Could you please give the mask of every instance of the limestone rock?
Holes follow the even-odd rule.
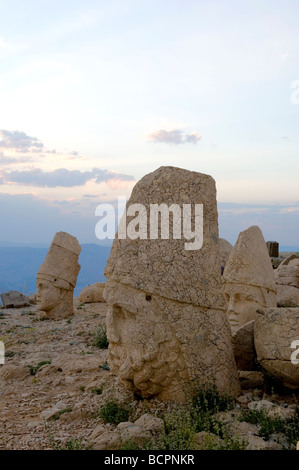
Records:
[[[23,294],[17,291],[8,291],[8,292],[1,294],[1,297],[3,308],[21,308],[25,307],[30,306],[30,302],[28,298]]]
[[[57,320],[63,318],[73,315],[73,292],[76,285],[78,275],[80,270],[80,266],[78,260],[81,248],[76,238],[64,232],[57,232],[54,237],[46,257],[37,274],[37,292],[36,296],[38,308],[46,313],[49,318]]]
[[[250,410],[263,411],[267,412],[269,409],[275,407],[275,405],[274,403],[269,401],[270,400],[260,400],[258,401],[253,401],[249,403],[247,405]]]
[[[246,390],[250,389],[254,389],[262,387],[264,383],[264,378],[262,373],[257,371],[239,371],[239,376],[241,388]]]
[[[148,413],[146,413],[134,422],[134,425],[141,427],[152,433],[152,434],[160,432],[164,429],[164,423],[162,419],[154,416]]]
[[[293,254],[284,260],[279,266],[275,272],[275,276],[277,287],[277,298],[278,306],[294,307],[299,306],[299,257]]]
[[[90,442],[93,443],[93,448],[96,450],[111,450],[116,449],[128,441],[136,445],[141,445],[151,439],[153,435],[163,430],[164,424],[163,420],[152,415],[148,414],[144,414],[137,420],[133,423],[128,421],[119,423],[114,431],[110,430],[101,425],[96,428],[91,434],[89,438]]]
[[[230,324],[233,330],[250,321],[255,319],[256,308],[265,307],[276,306],[277,298],[277,290],[272,266],[262,232],[257,226],[253,226],[240,233],[237,241],[231,253],[227,263],[222,277],[227,304],[227,312]]]
[[[233,347],[234,354],[238,370],[254,370],[256,365],[255,360],[256,356],[254,344],[254,320],[253,320],[239,327],[232,335]]]
[[[82,290],[79,296],[80,303],[81,302],[88,303],[105,302],[103,295],[104,290],[105,286],[105,283],[101,283],[99,282],[86,287]]]
[[[108,362],[111,370],[125,386],[143,397],[159,396],[163,400],[184,401],[193,387],[215,380],[219,390],[235,396],[240,391],[232,349],[230,329],[226,316],[224,299],[221,287],[218,247],[218,220],[215,183],[210,176],[173,167],[162,167],[143,178],[135,185],[124,216],[119,226],[126,229],[125,239],[116,235],[106,267],[105,274],[107,279],[104,295],[108,304],[107,321],[107,335],[109,342]],[[156,239],[133,237],[128,231],[136,221],[127,213],[136,208],[132,204],[138,204],[145,208],[145,219],[139,219],[140,225],[150,227],[152,205],[165,204],[167,208],[174,203],[182,214],[183,204],[203,205],[203,243],[201,249],[186,249],[186,238],[172,238],[172,229],[178,226],[175,217],[170,217],[170,239]],[[158,226],[161,230],[161,219]],[[200,233],[196,232],[198,240]]]
[[[297,363],[291,363],[297,358],[296,353],[298,349],[299,335],[299,308],[270,308],[266,309],[259,309],[257,312],[257,317],[255,322],[254,335],[255,346],[257,354],[257,358],[261,365],[265,369],[273,376],[281,380],[284,385],[291,388],[299,388],[299,367]],[[293,343],[297,341],[297,345]]]

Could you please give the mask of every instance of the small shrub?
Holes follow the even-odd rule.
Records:
[[[39,369],[43,366],[47,364],[51,364],[51,361],[43,361],[39,363],[38,362],[37,366],[28,365],[27,367],[29,368],[30,374],[31,375],[35,375]]]
[[[121,422],[128,421],[129,415],[130,415],[130,411],[125,405],[118,402],[114,399],[106,401],[105,405],[102,405],[99,411],[99,417],[106,423],[118,424]]]
[[[12,351],[6,351],[5,354],[6,359],[8,357],[15,357],[13,356],[18,355],[22,354],[20,352]]]
[[[167,413],[163,415],[164,425],[164,430],[157,439],[154,444],[153,450],[196,450],[198,447],[196,441],[196,427],[192,419],[192,417],[187,407],[182,406],[178,409]]]
[[[82,444],[82,439],[78,440],[74,438],[72,438],[66,442],[64,450],[84,450],[84,448]]]
[[[215,384],[210,384],[201,388],[200,388],[192,399],[192,408],[197,412],[205,413],[210,412],[213,414],[223,411],[231,410],[233,407],[233,399],[229,396],[224,394],[220,394]]]
[[[55,421],[59,419],[61,415],[65,414],[66,413],[72,412],[72,408],[70,407],[59,411],[53,415],[50,419],[50,420]]]
[[[267,441],[270,438],[271,434],[278,433],[284,434],[286,440],[288,444],[289,449],[296,449],[296,444],[299,440],[299,407],[297,407],[295,416],[287,418],[274,417],[270,417],[262,410],[245,410],[241,413],[240,418],[241,421],[245,421],[259,426],[258,435]]]
[[[101,349],[107,349],[109,344],[108,340],[107,339],[106,329],[104,326],[100,326],[97,331],[95,336],[94,345],[95,346]]]
[[[101,395],[103,391],[103,388],[101,387],[96,387],[92,389],[91,392],[92,393],[97,395]]]

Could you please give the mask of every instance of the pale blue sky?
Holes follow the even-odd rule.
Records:
[[[282,243],[299,245],[299,191],[298,187],[299,161],[299,75],[299,4],[297,0],[209,0],[130,0],[83,0],[0,0],[0,199],[11,208],[11,219],[18,216],[13,201],[22,201],[30,213],[35,206],[44,207],[43,214],[51,213],[55,232],[62,220],[79,220],[71,226],[81,241],[93,241],[94,234],[82,229],[85,218],[93,219],[95,202],[112,200],[123,194],[129,196],[134,181],[162,165],[177,166],[212,175],[216,180],[219,203],[243,204],[243,217],[232,206],[221,214],[220,234],[234,242],[245,224],[259,223],[267,239],[279,238]],[[5,236],[18,241],[22,241],[11,220]],[[45,235],[39,228],[40,216],[36,221],[34,239],[43,241]],[[287,213],[289,227],[285,227]],[[275,224],[271,217],[275,213]]]

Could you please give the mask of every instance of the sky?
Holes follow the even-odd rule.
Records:
[[[259,224],[266,240],[277,240],[283,245],[299,246],[299,55],[298,0],[138,0],[25,0],[0,0],[0,241],[49,243],[57,231],[63,230],[75,235],[81,243],[95,242],[96,206],[101,203],[115,203],[119,195],[129,197],[133,187],[140,178],[161,166],[171,165],[211,175],[216,180],[220,236],[234,244],[240,231]]]

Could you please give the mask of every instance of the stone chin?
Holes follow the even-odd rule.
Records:
[[[59,280],[56,279],[52,282],[39,277],[37,277],[37,283],[36,281],[37,289],[36,299],[37,301],[37,308],[42,311],[46,312],[48,317],[54,319],[64,318],[69,316],[74,313],[73,308],[73,289],[67,288],[69,289],[64,288],[66,283],[69,288],[69,284],[64,281],[62,285]],[[57,281],[57,284],[54,282]]]

